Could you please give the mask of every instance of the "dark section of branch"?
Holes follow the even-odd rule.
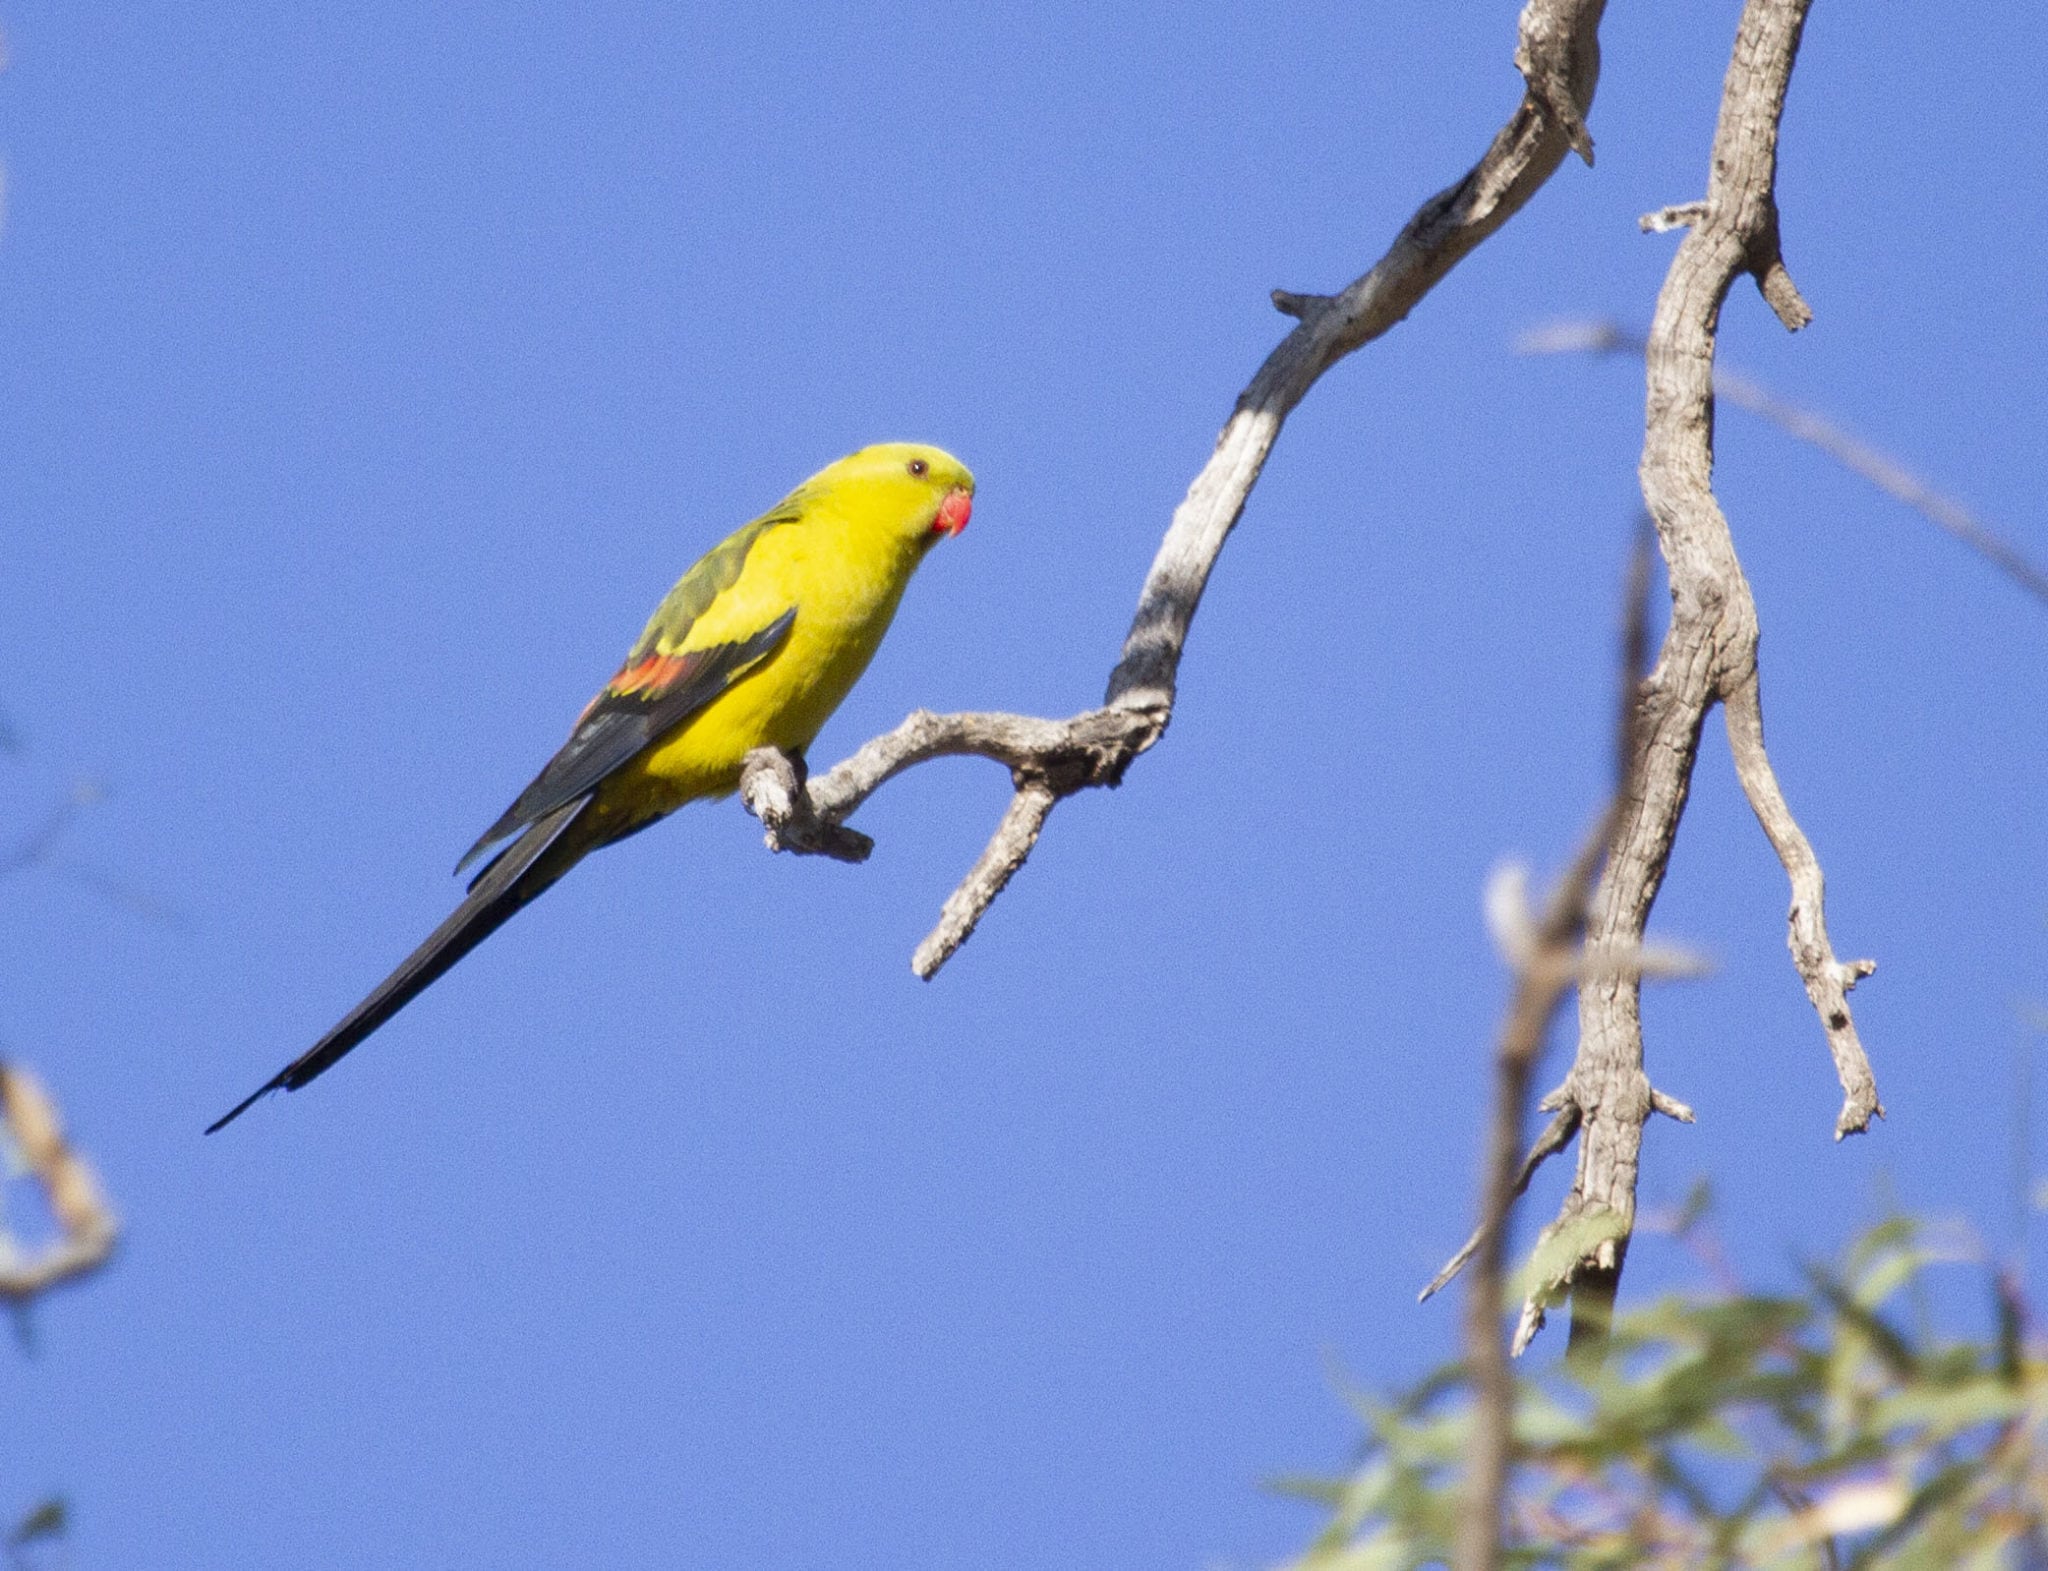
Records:
[[[1700,221],[1706,214],[1706,203],[1697,201],[1672,205],[1644,215],[1638,220],[1640,229],[1646,233],[1661,233],[1690,226]]]

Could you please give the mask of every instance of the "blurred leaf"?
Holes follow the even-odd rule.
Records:
[[[10,1547],[23,1547],[33,1543],[62,1537],[68,1530],[68,1505],[63,1496],[51,1496],[32,1509],[11,1531],[7,1540]]]
[[[1917,1370],[1917,1359],[1909,1343],[1864,1302],[1861,1293],[1853,1295],[1841,1281],[1823,1272],[1813,1271],[1810,1276],[1817,1294],[1892,1367],[1894,1374],[1910,1378]],[[1845,1338],[1842,1346],[1845,1351],[1859,1351],[1856,1340]]]
[[[1580,1261],[1607,1243],[1623,1238],[1628,1232],[1627,1220],[1605,1207],[1593,1207],[1560,1225],[1544,1229],[1528,1261],[1516,1272],[1507,1295],[1509,1299],[1525,1299],[1545,1295],[1564,1282]]]
[[[1515,1429],[1517,1453],[1507,1512],[1506,1564],[1543,1571],[1701,1571],[1724,1567],[1813,1571],[1951,1571],[1952,1567],[2048,1571],[2048,1360],[2025,1344],[2026,1313],[2012,1282],[1994,1281],[1996,1328],[1983,1340],[1943,1339],[1927,1317],[1902,1332],[1883,1308],[1903,1292],[1919,1303],[1929,1268],[1971,1258],[1971,1251],[1930,1245],[1927,1227],[1899,1217],[1856,1240],[1840,1268],[1809,1267],[1801,1298],[1730,1293],[1662,1299],[1616,1318],[1607,1359],[1520,1370]],[[1457,1525],[1472,1392],[1461,1366],[1446,1365],[1403,1396],[1354,1399],[1367,1431],[1364,1460],[1347,1483],[1300,1488],[1330,1515],[1298,1571],[1342,1567],[1420,1568],[1445,1562]],[[1533,1284],[1555,1279],[1601,1242],[1612,1217],[1594,1214],[1540,1242],[1523,1274]]]
[[[2010,1421],[2026,1411],[2026,1399],[1998,1377],[1988,1377],[1965,1386],[1946,1389],[1929,1389],[1916,1385],[1880,1399],[1873,1407],[1871,1418],[1874,1428],[1887,1429],[1925,1426],[1943,1438],[1981,1424]]]
[[[1713,1192],[1710,1182],[1702,1176],[1692,1185],[1673,1223],[1672,1232],[1682,1238],[1689,1234],[1711,1213],[1713,1205]]]

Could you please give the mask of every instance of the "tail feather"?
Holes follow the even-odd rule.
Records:
[[[591,802],[585,798],[562,805],[535,822],[473,882],[465,899],[449,917],[374,990],[307,1051],[206,1129],[209,1135],[226,1126],[262,1098],[275,1090],[296,1090],[313,1080],[373,1033],[524,906],[559,879],[593,844],[587,836],[570,833]]]

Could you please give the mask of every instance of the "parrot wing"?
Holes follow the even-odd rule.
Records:
[[[618,673],[582,713],[568,741],[520,796],[462,857],[455,870],[458,875],[490,847],[566,803],[586,795],[775,651],[794,619],[793,605],[769,625],[743,638],[689,647],[690,636],[708,612],[739,580],[753,546],[768,529],[802,522],[802,491],[737,530],[695,563],[658,606]]]
[[[777,650],[795,621],[796,608],[792,607],[749,638],[692,649],[680,654],[647,653],[630,659],[581,716],[568,741],[492,827],[465,854],[455,870],[458,874],[492,845],[566,805],[583,798]]]

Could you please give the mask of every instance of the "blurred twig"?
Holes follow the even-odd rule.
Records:
[[[1661,974],[1696,974],[1699,961],[1666,948],[1651,958],[1638,947],[1590,950],[1582,944],[1589,897],[1631,791],[1638,755],[1636,694],[1648,648],[1649,545],[1640,536],[1633,554],[1625,597],[1618,675],[1614,793],[1566,871],[1555,881],[1539,918],[1528,907],[1524,872],[1504,867],[1491,881],[1487,898],[1490,926],[1516,980],[1496,1048],[1494,1101],[1482,1164],[1479,1221],[1471,1240],[1421,1295],[1426,1299],[1466,1262],[1472,1261],[1464,1326],[1465,1356],[1477,1398],[1468,1451],[1466,1504],[1461,1512],[1454,1566],[1460,1571],[1491,1571],[1500,1564],[1502,1524],[1510,1462],[1515,1386],[1502,1336],[1509,1212],[1539,1161],[1570,1139],[1562,1113],[1525,1158],[1520,1155],[1523,1118],[1531,1079],[1555,1013],[1567,990],[1587,976],[1639,975],[1653,965]],[[1666,1098],[1667,1111],[1690,1120],[1690,1111]]]
[[[5,1541],[11,1564],[26,1568],[32,1562],[28,1551],[35,1546],[64,1538],[69,1528],[69,1510],[67,1501],[59,1494],[45,1499],[29,1510],[8,1533]]]
[[[0,881],[31,870],[42,869],[84,888],[146,920],[172,926],[180,919],[176,909],[121,879],[75,857],[58,858],[57,848],[85,810],[107,799],[103,785],[89,778],[80,778],[47,813],[43,820],[0,854]]]
[[[42,820],[0,855],[0,880],[48,863],[57,844],[85,809],[104,799],[104,790],[91,779],[80,779],[74,783],[65,796],[48,811]]]
[[[27,1173],[37,1182],[60,1231],[54,1243],[35,1251],[24,1250],[10,1238],[0,1237],[0,1300],[18,1307],[58,1285],[92,1273],[108,1261],[120,1230],[89,1163],[67,1143],[56,1105],[34,1076],[17,1064],[0,1063],[0,1120]]]
[[[2036,565],[2020,548],[1991,529],[1960,502],[1933,487],[1893,457],[1868,444],[1822,414],[1782,398],[1743,373],[1717,366],[1713,377],[1714,394],[1769,421],[1787,433],[1811,445],[1915,511],[1994,565],[2027,593],[2048,603],[2048,571]],[[1647,338],[1609,318],[1551,322],[1520,335],[1514,344],[1519,353],[1534,355],[1577,353],[1624,356],[1640,360],[1647,351]]]

